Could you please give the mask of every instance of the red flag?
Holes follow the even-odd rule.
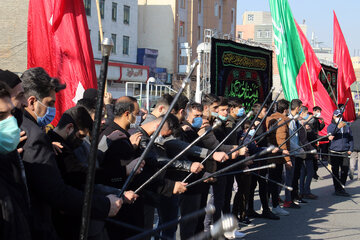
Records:
[[[344,119],[347,121],[353,121],[356,119],[354,103],[353,100],[350,87],[352,83],[356,81],[356,77],[346,42],[337,19],[335,12],[334,13],[334,54],[333,59],[335,64],[336,63],[338,67],[337,90],[338,97],[338,104],[344,104],[349,97],[349,101],[346,107],[344,114]]]
[[[64,111],[75,105],[76,100],[82,97],[84,90],[88,88],[97,88],[97,82],[94,61],[89,32],[83,0],[29,0],[28,25],[28,68],[37,67],[42,67],[47,71],[50,76],[59,78],[61,82],[67,85],[66,89],[61,91],[57,94],[56,105],[57,112],[53,124],[56,125]]]
[[[311,112],[314,105],[309,78],[310,77],[314,95],[315,102],[316,106],[321,107],[322,111],[322,116],[325,122],[326,127],[318,134],[323,135],[327,135],[327,127],[331,122],[333,113],[336,108],[335,104],[330,97],[324,86],[322,84],[318,77],[321,70],[321,65],[314,52],[306,37],[299,26],[295,20],[295,22],[299,35],[300,39],[305,55],[307,67],[306,66],[301,68],[296,83],[298,91],[299,98],[303,103],[304,106],[308,107]]]

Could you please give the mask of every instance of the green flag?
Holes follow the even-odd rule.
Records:
[[[290,101],[298,98],[298,93],[296,85],[296,79],[300,69],[305,60],[305,56],[290,7],[287,0],[270,0],[270,6],[274,33],[275,51],[277,58],[278,68],[284,93],[286,99]]]

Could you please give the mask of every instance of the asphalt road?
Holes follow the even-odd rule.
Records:
[[[312,193],[320,197],[316,200],[308,200],[308,204],[301,204],[301,209],[285,209],[290,212],[290,216],[282,216],[280,220],[253,219],[254,226],[241,227],[241,231],[247,234],[245,239],[250,240],[254,239],[271,240],[269,239],[284,240],[300,239],[302,240],[315,239],[360,240],[360,181],[348,179],[346,186],[346,191],[351,194],[351,197],[342,197],[333,195],[334,190],[331,176],[322,166],[317,173],[325,179],[311,183]],[[258,194],[256,197],[255,210],[260,210],[260,204]],[[284,191],[280,195],[284,200]],[[355,174],[355,179],[358,177]]]

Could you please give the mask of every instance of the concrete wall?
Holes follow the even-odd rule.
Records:
[[[175,13],[176,1],[174,0],[138,0],[138,5],[139,12],[138,19],[138,48],[146,48],[157,49],[159,53],[157,60],[157,67],[167,68],[168,73],[173,73],[176,71],[174,62],[176,62],[176,52],[177,40],[174,33],[176,31],[177,21]]]
[[[27,28],[28,6],[29,0],[1,0],[0,15],[0,69],[7,69],[14,72],[19,73],[19,74],[26,70],[27,66]]]

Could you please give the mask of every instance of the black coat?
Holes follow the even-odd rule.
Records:
[[[16,151],[15,151],[6,155],[0,155],[0,239],[19,240],[26,240],[31,239],[31,234],[29,225],[30,221],[29,216],[29,205],[25,183],[22,179],[22,172],[18,163],[19,159]]]
[[[23,158],[29,189],[29,193],[31,201],[32,212],[32,233],[34,239],[56,239],[57,237],[53,226],[51,216],[51,208],[58,209],[73,215],[80,216],[82,210],[84,193],[64,183],[56,163],[55,157],[50,140],[43,130],[37,125],[36,121],[30,114],[25,111],[21,129],[26,131],[27,139],[23,147]],[[94,196],[92,206],[92,217],[102,219],[107,217],[110,209],[110,202],[106,197],[100,196]]]
[[[350,126],[352,133],[354,141],[354,151],[359,152],[360,152],[360,118],[358,118],[353,122],[352,122]]]

